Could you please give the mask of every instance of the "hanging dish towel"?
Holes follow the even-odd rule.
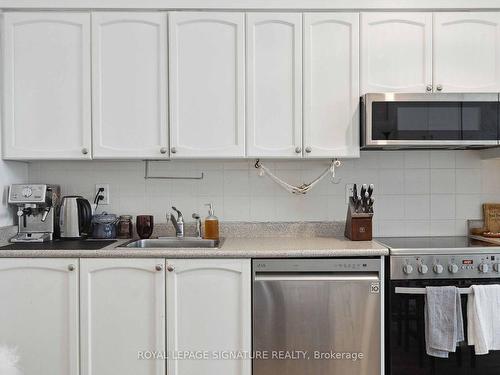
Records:
[[[464,331],[460,295],[457,287],[452,286],[444,287],[426,287],[425,312],[425,327],[426,351],[428,355],[441,358],[448,358],[449,352],[455,352],[458,344],[464,340]]]
[[[500,285],[475,285],[471,287],[472,292],[468,297],[467,308],[468,330],[468,345],[474,346],[476,356],[477,355],[487,354],[491,350],[500,350]]]

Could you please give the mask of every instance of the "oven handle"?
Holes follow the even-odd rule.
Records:
[[[332,273],[310,272],[286,272],[268,273],[264,272],[262,273],[256,273],[254,280],[257,281],[329,281],[369,281],[376,282],[381,281],[377,273],[362,272],[360,273]]]
[[[401,287],[396,287],[395,289],[395,293],[398,294],[403,294],[420,295],[424,295],[426,294],[426,290],[425,288],[421,288]],[[471,294],[473,293],[472,288],[468,287],[470,288],[458,288],[460,294]]]

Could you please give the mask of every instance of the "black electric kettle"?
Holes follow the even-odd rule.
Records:
[[[80,196],[64,196],[61,201],[59,213],[59,221],[60,237],[68,239],[77,239],[87,237],[91,232],[92,210],[89,201]]]

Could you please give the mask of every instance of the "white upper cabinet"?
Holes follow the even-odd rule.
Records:
[[[218,352],[251,352],[251,265],[249,259],[176,259],[178,260],[167,260],[167,327],[168,337],[167,350],[171,353],[187,351],[195,352],[199,351]],[[202,360],[173,359],[168,361],[168,375],[251,375],[251,360],[243,360],[217,359],[212,356]]]
[[[298,13],[248,13],[246,29],[247,45],[247,122],[246,126],[247,140],[247,156],[264,157],[302,157],[302,15]]]
[[[165,375],[165,360],[141,359],[139,351],[165,351],[165,259],[81,259],[80,283],[81,287],[81,332],[82,340],[81,361],[82,375],[105,375],[109,374],[132,375]]]
[[[461,12],[451,13],[446,13],[434,13],[434,83],[436,91],[451,92],[500,92],[500,12]]]
[[[19,356],[19,366],[23,374],[50,375],[60,374],[69,375],[79,375],[79,359],[78,259],[0,259],[0,343],[12,349],[16,348]]]
[[[90,15],[86,13],[62,12],[8,12],[3,15],[3,155],[4,159],[87,159],[91,157],[91,97],[90,62]]]
[[[93,95],[93,158],[168,158],[167,87],[167,14],[160,12],[151,13],[135,12],[104,12],[92,14],[92,73]]]
[[[341,13],[311,13],[304,16],[304,149],[306,157],[359,157],[359,24],[359,14]]]
[[[244,62],[245,58],[244,41],[244,13],[199,12],[173,12],[169,14],[170,106],[171,158],[212,158],[245,157],[244,130],[244,85],[245,79]]]
[[[432,91],[432,13],[401,13],[385,12],[383,13],[362,13],[361,18],[361,94],[379,92],[421,92]]]

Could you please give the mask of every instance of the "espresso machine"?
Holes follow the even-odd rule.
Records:
[[[9,187],[8,203],[17,207],[18,225],[18,234],[9,240],[12,242],[40,242],[51,241],[54,235],[57,210],[60,199],[60,188],[58,185],[36,184],[14,184]]]

